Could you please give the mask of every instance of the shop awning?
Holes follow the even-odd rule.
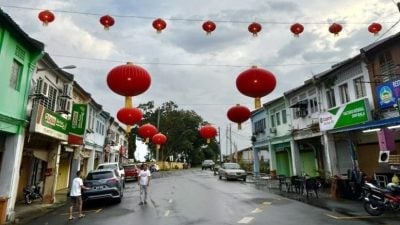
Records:
[[[351,132],[349,131],[359,131],[363,130],[380,128],[392,126],[400,124],[400,117],[393,117],[395,118],[391,118],[380,120],[369,121],[365,123],[347,127],[340,128],[328,131],[328,133]]]

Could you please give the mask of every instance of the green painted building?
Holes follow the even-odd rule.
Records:
[[[25,130],[28,124],[27,117],[27,105],[30,88],[30,84],[32,73],[38,60],[43,56],[44,44],[28,36],[10,17],[10,16],[0,9],[0,181],[0,196],[8,198],[6,210],[7,210],[7,220],[13,220],[14,208],[16,198],[16,194],[18,190],[19,170],[21,162],[25,134]]]

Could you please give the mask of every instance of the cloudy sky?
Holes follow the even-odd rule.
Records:
[[[399,32],[400,25],[390,28],[400,19],[400,14],[394,0],[245,0],[100,0],[0,0],[0,6],[7,13],[32,37],[46,44],[45,49],[59,66],[75,64],[77,69],[67,71],[74,74],[77,82],[89,92],[104,109],[114,115],[124,105],[124,99],[110,90],[106,83],[106,76],[113,67],[132,61],[148,70],[152,78],[152,84],[148,91],[134,98],[134,105],[153,100],[157,106],[167,101],[174,101],[181,108],[194,110],[205,119],[221,129],[222,151],[226,150],[226,129],[230,122],[226,116],[227,109],[238,103],[246,106],[254,110],[253,99],[242,95],[236,88],[236,76],[253,65],[269,70],[276,75],[277,87],[271,94],[262,98],[262,104],[280,96],[286,91],[299,85],[314,74],[324,71],[333,64],[358,54],[360,48],[372,43],[378,39]],[[248,120],[241,131],[232,123],[232,140],[240,149],[250,147],[251,125]],[[44,9],[52,10],[56,17],[55,21],[47,26],[43,26],[37,18],[38,13]],[[117,23],[106,32],[99,22],[99,17],[108,14],[113,16]],[[151,26],[153,20],[160,17],[167,21],[167,28],[159,35]],[[201,26],[206,19],[216,21],[217,29],[210,35],[206,35]],[[295,22],[303,23],[305,29],[299,38],[295,38],[288,28]],[[262,26],[262,30],[257,37],[253,37],[246,29],[251,22],[259,22]],[[384,27],[378,36],[374,36],[367,31],[367,26],[373,22],[379,22]],[[328,31],[328,26],[334,22],[342,24],[344,30],[336,37]]]

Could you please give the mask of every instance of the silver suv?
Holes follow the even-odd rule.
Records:
[[[204,160],[202,163],[202,170],[204,170],[208,169],[213,170],[214,168],[215,163],[214,162],[213,160]]]

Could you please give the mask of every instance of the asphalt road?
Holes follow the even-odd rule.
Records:
[[[96,225],[131,225],[135,224],[156,225],[216,225],[235,224],[264,225],[290,225],[299,224],[318,225],[322,224],[327,225],[345,224],[350,225],[381,224],[398,225],[398,220],[386,220],[382,218],[345,217],[337,214],[271,193],[256,189],[253,184],[240,181],[233,181],[219,180],[210,170],[204,171],[198,168],[170,173],[155,174],[150,184],[148,204],[143,206],[139,205],[139,190],[136,182],[128,183],[124,194],[124,198],[120,204],[101,202],[96,202],[84,208],[85,218],[68,221],[67,206],[58,209],[27,224],[34,225],[85,224]]]

